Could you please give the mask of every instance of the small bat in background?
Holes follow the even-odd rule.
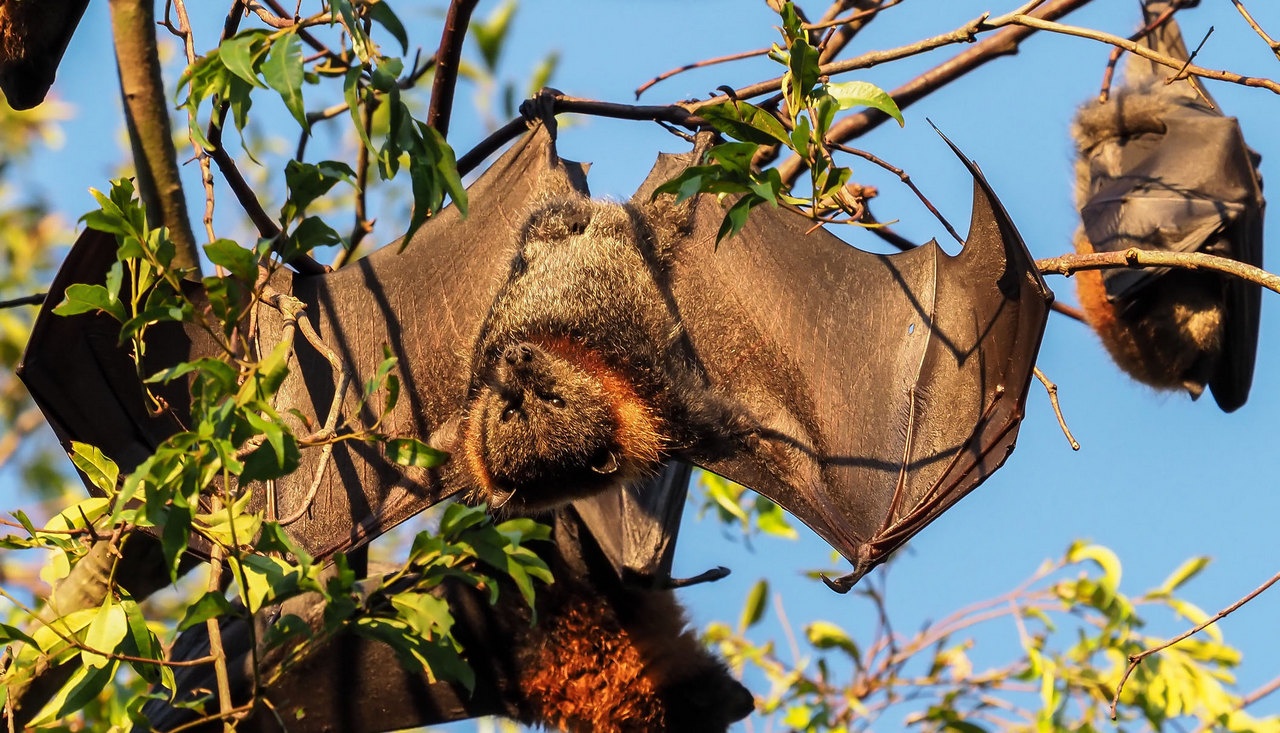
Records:
[[[64,52],[88,4],[88,0],[8,0],[0,3],[0,88],[10,106],[16,110],[30,109],[41,103],[51,87]]]
[[[1134,55],[1127,68],[1125,86],[1107,102],[1089,102],[1080,110],[1072,130],[1078,152],[1076,197],[1083,224],[1074,241],[1078,252],[1113,252],[1132,248],[1216,254],[1257,266],[1262,265],[1264,203],[1255,153],[1246,146],[1236,119],[1224,116],[1194,78],[1165,84],[1174,71]],[[1150,268],[1079,272],[1076,276],[1079,297],[1088,323],[1099,335],[1115,362],[1135,379],[1160,389],[1183,389],[1196,399],[1208,385],[1219,407],[1229,413],[1246,403],[1254,369],[1261,300],[1261,286],[1214,273]],[[1170,18],[1150,32],[1144,42],[1154,50],[1184,61],[1189,57],[1177,24]],[[1146,21],[1153,22],[1169,3],[1148,2],[1143,8]]]
[[[458,491],[520,513],[562,506],[571,500],[612,495],[672,458],[691,461],[755,489],[803,520],[854,564],[853,573],[830,584],[843,591],[997,469],[1012,450],[1051,297],[1014,227],[977,168],[962,157],[975,179],[971,233],[962,253],[951,258],[933,243],[893,257],[860,252],[791,211],[760,207],[736,238],[715,245],[724,207],[710,194],[682,204],[651,192],[700,159],[700,152],[663,156],[630,205],[587,199],[582,166],[561,161],[545,128],[538,127],[515,145],[469,188],[471,218],[449,209],[420,229],[402,252],[391,246],[332,274],[309,277],[277,273],[269,286],[301,301],[322,345],[298,339],[276,406],[297,420],[300,435],[324,423],[333,402],[347,421],[375,422],[389,434],[415,436],[452,451],[455,459],[435,470],[396,466],[373,444],[342,440],[331,454],[304,450],[301,470],[254,494],[254,502],[315,556],[354,547]],[[125,415],[141,397],[131,361],[116,348],[100,348],[68,364],[55,347],[69,340],[106,345],[113,331],[101,316],[59,320],[45,312],[36,327],[20,372],[65,443],[96,430],[109,457],[143,456],[180,425],[180,409],[162,426]],[[382,416],[353,389],[376,374],[385,345],[398,360],[404,395],[392,411]],[[650,553],[667,551],[638,537],[609,549],[611,563],[659,585],[670,581]],[[106,265],[76,247],[55,284],[102,281]],[[262,304],[253,315],[264,353],[284,337],[286,318]],[[617,499],[648,515],[648,533],[670,534],[678,517],[631,495]],[[215,354],[191,332],[148,350],[156,354]],[[608,536],[608,500],[582,515],[600,536]]]

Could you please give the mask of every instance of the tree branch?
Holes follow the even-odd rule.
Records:
[[[1131,674],[1145,658],[1170,647],[1184,640],[1221,620],[1258,596],[1280,580],[1279,572],[1264,583],[1229,606],[1221,610],[1211,618],[1158,645],[1129,656],[1128,665],[1117,686],[1110,707],[1110,714],[1113,721],[1117,719],[1117,707],[1122,690]]]
[[[1231,0],[1239,12],[1250,26],[1267,44],[1273,53],[1280,61],[1280,43],[1275,40],[1266,33],[1254,19],[1240,0]]]
[[[1251,87],[1265,88],[1280,95],[1280,83],[1266,78],[1247,76],[1223,70],[1215,70],[1187,63],[1182,60],[1157,52],[1146,46],[1115,35],[1096,30],[1057,23],[1029,15],[1015,14],[1009,19],[1011,24],[1099,41],[1122,48],[1129,52],[1143,57],[1179,72],[1178,77],[1186,75],[1224,81]]]
[[[970,48],[892,91],[890,95],[902,109],[996,58],[1017,53],[1020,43],[1033,33],[1034,29],[1027,27],[1008,27],[977,43]],[[891,118],[878,110],[869,109],[839,121],[829,129],[826,140],[830,143],[841,143],[854,139],[879,126]],[[1051,19],[1060,17],[1087,4],[1093,0],[1054,0],[1037,9],[1034,15]],[[792,156],[777,167],[784,182],[793,183],[807,166],[799,156]],[[938,38],[947,38],[973,26],[976,20],[959,30]]]
[[[452,109],[460,55],[471,15],[479,0],[452,0],[446,19],[440,45],[435,56],[436,69],[426,123],[446,138]]]
[[[166,226],[176,247],[174,266],[193,270],[195,277],[199,275],[199,257],[186,209],[186,203],[178,170],[168,110],[169,106],[162,81],[155,36],[154,3],[149,0],[110,0],[109,5],[122,95],[141,197],[152,223]]]
[[[1123,251],[1071,254],[1037,260],[1035,265],[1042,273],[1069,276],[1081,270],[1163,267],[1172,267],[1191,270],[1208,270],[1234,276],[1259,285],[1280,294],[1280,277],[1257,267],[1232,259],[1201,253],[1177,253],[1131,248]]]

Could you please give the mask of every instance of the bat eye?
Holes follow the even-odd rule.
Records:
[[[594,472],[604,475],[608,475],[617,472],[619,468],[618,460],[616,455],[612,450],[602,449],[594,454],[591,460],[590,467]]]
[[[557,408],[565,408],[565,401],[561,397],[553,396],[547,399],[548,403]]]
[[[501,422],[508,422],[518,414],[519,410],[513,406],[509,406],[501,412],[500,419]]]

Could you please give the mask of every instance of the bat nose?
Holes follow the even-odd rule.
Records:
[[[507,347],[503,353],[503,358],[509,365],[516,366],[520,364],[526,364],[532,361],[534,356],[533,348],[528,343],[521,343]]]

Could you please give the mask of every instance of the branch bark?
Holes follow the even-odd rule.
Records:
[[[1280,294],[1280,276],[1254,266],[1228,258],[1201,253],[1177,253],[1131,248],[1123,251],[1065,255],[1037,260],[1036,266],[1042,273],[1069,276],[1081,270],[1164,267],[1173,267],[1191,270],[1208,270],[1234,276],[1257,284]]]
[[[427,123],[443,137],[447,138],[461,51],[471,15],[479,0],[453,0],[448,11],[439,48],[435,57],[435,74]]]
[[[123,103],[141,196],[152,224],[160,224],[168,228],[170,237],[176,246],[174,265],[191,269],[194,277],[199,277],[199,255],[188,216],[185,197],[179,175],[166,97],[160,70],[155,33],[154,4],[151,0],[110,0],[109,4]]]

